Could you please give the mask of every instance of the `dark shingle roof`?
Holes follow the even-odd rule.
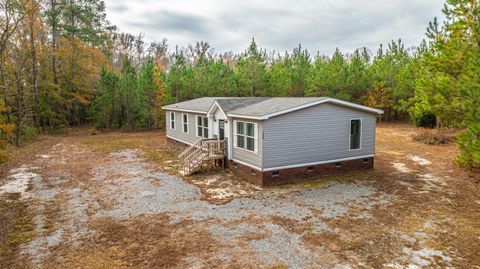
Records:
[[[219,97],[202,97],[204,98],[200,98],[177,103],[164,106],[163,108],[167,110],[169,109],[180,110],[186,110],[204,113],[208,112],[208,111],[213,103]]]
[[[169,105],[162,107],[166,110],[191,111],[189,112],[207,113],[215,101],[219,104],[223,111],[229,115],[249,117],[263,119],[270,117],[273,114],[280,114],[305,107],[325,102],[332,102],[336,104],[370,112],[377,114],[382,114],[383,111],[331,98],[323,97],[205,97]]]
[[[224,112],[227,113],[231,111],[239,108],[244,107],[269,99],[268,97],[204,97],[164,106],[164,109],[189,110],[193,111],[206,113],[208,111],[215,101],[217,101],[221,107]]]
[[[251,105],[239,108],[230,112],[230,114],[246,116],[250,116],[259,117],[286,110],[301,106],[309,103],[318,101],[325,98],[321,97],[275,97],[273,98],[269,98]]]
[[[251,106],[252,105],[262,102],[270,98],[262,97],[246,97],[244,98],[236,98],[218,99],[216,100],[217,102],[225,113],[228,113],[235,110]]]

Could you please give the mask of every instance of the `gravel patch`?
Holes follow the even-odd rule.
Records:
[[[325,188],[306,190],[299,195],[298,200],[305,205],[313,206],[314,208],[322,210],[322,216],[328,218],[335,218],[345,214],[351,207],[345,204],[350,201],[354,201],[358,205],[368,206],[368,204],[371,200],[371,196],[375,194],[375,190],[372,188],[355,184],[333,184]]]
[[[305,247],[300,241],[300,235],[292,233],[277,225],[268,223],[265,228],[271,233],[271,236],[263,239],[253,240],[250,242],[250,246],[254,248],[260,260],[268,264],[283,264],[288,266],[288,268],[308,268],[312,267],[317,259],[317,255]]]
[[[109,217],[121,219],[161,213],[168,214],[173,223],[188,220],[197,223],[205,223],[210,231],[218,240],[232,247],[216,254],[222,260],[229,261],[235,251],[245,251],[234,241],[243,240],[241,246],[251,248],[249,253],[255,253],[256,258],[269,265],[285,264],[290,268],[300,268],[311,267],[318,258],[314,251],[304,245],[300,239],[302,235],[288,230],[271,222],[273,216],[298,221],[304,221],[315,232],[321,232],[329,229],[323,218],[339,218],[354,207],[368,207],[388,201],[388,197],[376,198],[374,189],[360,184],[350,183],[339,183],[316,189],[285,191],[266,190],[257,192],[249,196],[239,196],[225,204],[213,204],[206,201],[199,187],[190,184],[178,177],[160,172],[146,160],[140,150],[124,150],[110,153],[107,162],[99,163],[92,171],[92,185],[82,184],[62,190],[58,184],[68,180],[68,174],[47,178],[48,184],[40,177],[28,180],[33,184],[33,196],[39,201],[50,201],[60,194],[65,197],[60,225],[48,234],[43,234],[29,243],[22,252],[34,257],[41,258],[49,254],[48,249],[66,243],[78,245],[93,236],[93,231],[89,229],[89,222],[95,219]],[[43,162],[57,162],[72,161],[50,152],[50,158],[39,158]],[[220,186],[212,193],[223,197],[230,195],[228,188],[224,193]],[[59,144],[54,147],[53,151],[68,152],[68,146]],[[254,233],[262,234],[261,238],[246,240],[242,236]],[[39,216],[35,221],[37,227],[41,227],[46,220]],[[36,210],[41,213],[46,209],[40,207]],[[91,188],[101,184],[101,188]],[[236,194],[242,190],[235,189]],[[206,185],[213,183],[211,179]]]
[[[262,239],[250,241],[249,245],[254,251],[259,259],[268,264],[285,264],[292,268],[305,268],[316,259],[314,252],[304,246],[300,240],[301,235],[290,232],[279,226],[268,222],[271,216],[276,216],[296,220],[304,220],[310,223],[313,231],[319,232],[327,230],[329,226],[314,213],[312,209],[321,211],[321,217],[330,218],[336,218],[343,215],[352,207],[369,207],[375,204],[384,203],[388,198],[377,199],[373,197],[375,189],[355,183],[347,184],[342,183],[332,184],[323,188],[286,192],[265,191],[256,193],[250,197],[239,197],[225,204],[219,205],[212,204],[202,200],[202,194],[199,188],[184,181],[177,177],[156,171],[153,167],[147,165],[139,151],[128,150],[111,154],[112,159],[110,163],[104,164],[96,168],[95,179],[100,179],[106,182],[103,192],[108,193],[107,198],[112,200],[113,207],[96,212],[94,217],[112,217],[116,218],[133,217],[146,214],[168,213],[172,222],[178,222],[184,220],[191,220],[197,222],[207,222],[210,231],[223,242],[230,243],[241,236],[250,233],[265,233],[269,235]],[[267,222],[264,227],[259,227],[243,222],[235,226],[228,224],[234,221],[241,221],[246,218],[263,223]],[[230,254],[225,252],[221,255],[226,259]],[[240,248],[233,243],[233,250]]]
[[[391,164],[393,165],[393,166],[398,172],[405,173],[409,173],[413,171],[404,164],[405,163],[396,162]]]
[[[26,167],[19,168],[10,170],[7,182],[4,185],[0,186],[0,195],[14,193],[19,193],[21,199],[26,199],[30,198],[30,193],[27,191],[32,180],[40,180],[41,176],[38,174],[30,171],[30,168]]]
[[[70,243],[75,246],[79,245],[87,238],[92,235],[92,231],[88,227],[89,218],[87,212],[88,207],[94,205],[95,201],[90,196],[89,191],[81,187],[65,188],[64,184],[70,180],[69,172],[61,169],[50,171],[51,175],[47,176],[41,176],[35,173],[35,176],[29,178],[29,185],[32,189],[27,192],[27,197],[29,197],[29,204],[36,213],[33,219],[34,230],[38,236],[27,243],[20,246],[20,254],[28,256],[34,265],[41,263],[43,259],[51,254],[51,249],[62,244]],[[54,145],[48,154],[39,155],[33,166],[29,167],[23,167],[13,171],[19,173],[33,173],[27,171],[35,171],[47,167],[52,164],[58,165],[59,164],[67,163],[72,156],[71,152],[81,152],[81,149],[74,145],[59,144]],[[47,212],[53,203],[60,207],[61,212],[54,221],[54,223],[47,223]],[[56,199],[60,197],[62,197],[60,201]]]
[[[432,262],[435,257],[445,262],[450,262],[452,259],[441,251],[426,247],[417,250],[411,249],[413,248],[404,247],[402,251],[404,255],[398,259],[398,261],[385,265],[391,268],[405,268],[403,264],[409,264],[405,267],[408,268],[427,268],[432,266]]]
[[[418,156],[408,156],[409,159],[422,166],[427,166],[432,164],[431,161],[428,160],[420,157]]]
[[[224,225],[213,224],[209,226],[209,229],[214,235],[224,237],[227,241],[231,241],[240,236],[249,233],[254,233],[259,231],[259,228],[246,223],[241,223],[233,227],[228,227]]]

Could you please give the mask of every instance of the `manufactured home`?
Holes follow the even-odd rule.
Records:
[[[166,114],[166,131],[168,142],[186,145],[186,150],[179,156],[183,162],[185,174],[191,174],[200,170],[210,163],[221,164],[232,170],[233,173],[251,182],[262,186],[290,182],[323,175],[359,169],[372,169],[374,164],[376,117],[384,111],[332,98],[318,97],[206,97],[164,106]]]

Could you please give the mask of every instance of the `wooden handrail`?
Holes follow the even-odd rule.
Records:
[[[193,144],[178,155],[178,158],[182,159],[186,156],[192,152],[196,149],[200,147],[203,139],[201,138],[200,138]]]
[[[185,175],[191,174],[201,169],[202,165],[205,161],[213,162],[218,159],[224,159],[225,142],[224,140],[204,139],[197,142],[179,155],[183,161],[183,171]]]

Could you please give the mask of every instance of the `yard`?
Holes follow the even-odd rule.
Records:
[[[69,136],[48,136],[15,152],[12,161],[2,168],[0,183],[0,242],[0,268],[302,268],[365,267],[369,268],[466,267],[480,266],[480,185],[478,176],[467,173],[456,167],[452,161],[456,153],[455,145],[431,146],[413,142],[411,136],[418,130],[407,124],[380,124],[377,130],[377,144],[375,170],[322,178],[304,183],[261,189],[234,178],[225,170],[183,178],[176,176],[179,166],[176,156],[179,150],[168,146],[163,132],[89,134],[87,130],[74,130]]]

